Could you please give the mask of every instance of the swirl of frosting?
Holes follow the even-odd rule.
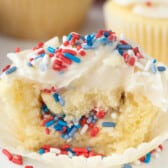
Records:
[[[4,69],[0,77],[1,78],[10,78],[14,77],[25,78],[41,83],[43,85],[53,85],[59,88],[68,87],[72,87],[88,89],[98,89],[108,91],[110,91],[116,88],[124,88],[124,90],[130,92],[139,91],[145,95],[154,104],[164,109],[166,112],[168,108],[168,88],[167,84],[168,82],[167,67],[161,64],[156,62],[156,60],[142,53],[141,52],[138,47],[132,45],[125,38],[121,37],[117,38],[115,32],[103,30],[97,33],[93,33],[85,36],[80,35],[76,33],[71,33],[67,36],[63,38],[63,44],[59,44],[58,38],[55,38],[33,49],[24,51],[17,53],[12,53],[8,54],[8,58],[14,63]]]
[[[114,0],[114,2],[124,6],[133,5],[132,11],[136,14],[147,17],[156,18],[160,18],[167,19],[168,17],[168,1],[166,0],[154,0],[150,1],[144,0]]]

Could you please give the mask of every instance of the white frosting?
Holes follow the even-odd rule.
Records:
[[[45,85],[54,85],[59,88],[64,87],[71,85],[74,87],[78,87],[86,89],[98,89],[108,91],[121,87],[126,91],[135,92],[133,91],[138,91],[144,94],[152,103],[161,108],[166,112],[168,108],[168,98],[167,75],[167,71],[163,72],[157,72],[156,74],[152,74],[149,70],[149,66],[152,61],[152,58],[148,57],[141,59],[141,62],[136,62],[143,67],[144,65],[144,70],[136,72],[134,72],[134,68],[124,63],[123,57],[121,57],[115,49],[116,47],[117,41],[112,45],[100,46],[96,49],[85,50],[87,55],[81,58],[81,64],[74,63],[67,68],[64,72],[59,72],[52,69],[53,60],[47,56],[38,59],[33,65],[33,67],[28,66],[27,63],[37,51],[29,50],[24,51],[18,54],[14,53],[8,54],[8,58],[13,62],[13,66],[17,66],[17,71],[10,75],[2,74],[1,78],[15,77],[15,76],[27,78],[41,83]],[[49,45],[53,46],[53,42],[57,48],[58,44],[51,40]],[[43,64],[46,66],[46,69],[40,69]],[[64,48],[74,49],[72,47],[60,46]],[[129,51],[130,55],[134,52]]]
[[[134,5],[133,8],[133,12],[140,15],[148,17],[157,18],[166,18],[167,20],[168,16],[168,1],[166,0],[153,0],[148,2],[150,2],[153,4],[150,6],[144,5],[147,1],[148,0],[115,0],[115,2],[121,5]]]

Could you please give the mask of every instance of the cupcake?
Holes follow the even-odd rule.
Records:
[[[104,9],[106,27],[111,28],[112,28],[117,31],[115,32],[118,34],[122,33],[132,40],[135,41],[140,44],[146,53],[156,58],[160,61],[165,63],[168,64],[168,58],[167,60],[168,51],[167,47],[168,39],[168,2],[165,0],[156,0],[150,1],[144,0],[138,1],[130,0],[132,1],[120,0],[110,0],[105,4]]]
[[[63,0],[59,1],[55,0],[40,0],[36,1],[32,0],[26,1],[28,0],[12,0],[14,1],[6,0],[0,0],[0,10],[1,26],[0,31],[5,34],[16,37],[20,38],[36,40],[42,40],[52,38],[56,33],[59,37],[72,31],[78,30],[82,25],[86,16],[88,10],[91,4],[92,0],[84,0],[80,1],[76,0],[67,0],[69,1]]]
[[[75,168],[83,167],[96,168],[100,167],[105,168],[109,167],[116,168],[131,168],[131,164],[140,158],[144,158],[143,162],[149,162],[152,154],[158,146],[164,142],[168,137],[167,125],[168,115],[168,89],[167,85],[168,81],[167,67],[159,62],[143,53],[136,45],[130,43],[122,37],[117,37],[113,31],[101,30],[97,33],[94,33],[83,36],[77,33],[73,32],[63,38],[62,42],[59,42],[58,38],[54,38],[45,43],[40,43],[32,49],[22,51],[15,53],[9,53],[7,56],[13,63],[3,68],[0,78],[0,89],[1,115],[3,115],[0,124],[0,147],[5,148],[2,152],[13,162],[19,164],[23,164],[22,156],[29,160],[33,159],[40,163],[47,162],[49,167],[60,166],[68,168],[70,164]]]

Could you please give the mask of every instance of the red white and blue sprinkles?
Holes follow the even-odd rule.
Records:
[[[156,58],[152,61],[141,53],[138,47],[134,47],[125,40],[117,37],[114,31],[108,30],[100,30],[96,33],[89,34],[84,36],[77,33],[73,32],[63,38],[63,44],[58,47],[48,46],[46,49],[45,43],[41,42],[36,45],[32,50],[32,51],[28,56],[29,60],[27,62],[27,66],[30,68],[35,68],[37,64],[40,71],[45,72],[52,67],[52,70],[59,73],[61,71],[65,73],[72,64],[78,64],[82,63],[83,59],[87,54],[88,50],[94,50],[101,46],[111,46],[112,52],[115,50],[122,56],[126,64],[130,66],[138,68],[144,71],[148,71],[154,74],[158,72],[162,73],[162,72],[166,71],[167,67],[165,66],[157,65]],[[13,66],[6,69],[3,68],[2,72],[8,75],[12,74],[17,71],[17,67]],[[16,48],[16,54],[20,54],[20,48]],[[142,59],[146,59],[146,65],[140,61]],[[114,49],[114,43],[116,43],[116,47]]]

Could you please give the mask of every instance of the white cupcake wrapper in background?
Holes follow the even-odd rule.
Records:
[[[147,23],[138,22],[135,18],[136,18],[136,14],[133,20],[130,18],[120,15],[119,14],[119,10],[118,12],[111,10],[114,8],[111,8],[107,5],[104,6],[105,24],[108,29],[111,29],[118,34],[124,33],[125,37],[126,37],[136,42],[143,48],[145,52],[153,57],[154,57],[160,61],[165,63],[168,64],[168,57],[167,59],[168,53],[168,46],[167,48],[168,40],[168,28],[167,26],[163,27],[157,25],[150,25],[150,22],[147,26]]]

